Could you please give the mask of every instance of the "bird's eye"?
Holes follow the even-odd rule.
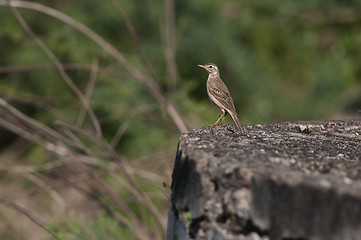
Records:
[[[213,66],[209,66],[209,68],[213,68]]]

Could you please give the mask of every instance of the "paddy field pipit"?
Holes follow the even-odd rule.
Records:
[[[222,122],[228,113],[230,114],[236,125],[240,133],[243,133],[244,131],[238,119],[235,107],[232,98],[228,89],[222,80],[221,80],[219,71],[217,66],[213,63],[209,63],[204,65],[197,65],[207,70],[209,74],[208,77],[206,87],[207,85],[207,92],[209,97],[213,104],[220,108],[223,113],[215,123],[213,126],[219,126]]]

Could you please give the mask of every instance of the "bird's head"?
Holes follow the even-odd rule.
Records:
[[[219,76],[219,72],[218,68],[215,64],[211,63],[207,63],[209,64],[202,65],[198,65],[198,66],[203,68],[207,70],[210,75],[215,76]]]

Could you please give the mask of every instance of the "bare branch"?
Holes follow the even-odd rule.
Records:
[[[78,127],[74,125],[70,124],[66,122],[60,121],[56,121],[55,124],[61,127],[69,129],[72,131],[73,131],[82,136],[88,138],[92,138],[89,140],[94,140],[96,136],[95,135],[92,131],[86,130]]]
[[[47,171],[61,166],[69,162],[69,160],[65,158],[61,158],[63,159],[56,160],[42,165],[32,166],[33,165],[18,166],[14,166],[8,167],[5,169],[4,170],[10,173],[16,173],[14,174],[21,173],[28,173],[42,171],[46,170]]]
[[[114,147],[116,146],[123,135],[130,124],[132,120],[132,116],[129,116],[118,128],[113,138],[110,143],[111,146]]]
[[[4,169],[0,168],[0,171],[4,171],[15,174],[22,173],[30,173],[42,171],[48,171],[59,167],[70,162],[69,158],[63,158],[47,163],[40,165],[35,166],[29,165],[25,165],[11,166]],[[112,163],[106,163],[94,157],[90,157],[85,155],[76,155],[81,162],[85,164],[90,165],[97,166],[107,170],[107,171],[114,171],[119,170],[118,164]],[[152,181],[160,182],[164,182],[166,180],[164,176],[159,175],[155,173],[130,166],[126,166],[126,167],[130,174]]]
[[[74,142],[74,145],[83,151],[84,151],[84,153],[88,155],[88,156],[95,157],[95,155],[90,148],[85,145],[79,138],[79,137],[70,130],[68,129],[63,129],[63,133],[70,139]]]
[[[147,206],[157,221],[158,227],[164,234],[165,230],[165,222],[163,218],[150,200],[149,197],[142,192],[135,180],[130,168],[128,168],[127,161],[124,161],[114,150],[104,138],[98,138],[102,146],[103,150],[106,155],[114,160],[118,167],[125,176],[134,189],[138,194],[135,195],[138,199],[140,201]],[[70,129],[86,136],[90,139],[94,138],[91,132],[88,132],[78,128],[75,126],[59,122],[62,126]],[[68,154],[79,161],[79,156],[77,156],[69,150],[68,150]],[[63,147],[68,149],[66,146]]]
[[[55,141],[59,141],[59,140],[72,146],[73,144],[71,141],[56,131],[55,131],[47,126],[29,117],[19,111],[6,102],[4,99],[0,98],[0,106],[4,108],[15,117],[21,121],[24,124],[35,130],[45,136],[46,136]],[[20,136],[22,136],[22,132],[21,131]],[[20,129],[16,129],[17,132]],[[38,142],[39,144],[39,141],[35,141]]]
[[[47,111],[53,115],[58,119],[66,120],[65,119],[65,118],[60,112],[49,104],[43,101],[36,99],[29,98],[25,97],[11,96],[6,96],[5,98],[14,102],[18,102],[24,104],[36,107],[36,108],[43,109]]]
[[[166,180],[163,176],[156,174],[152,172],[133,167],[128,165],[129,166],[126,166],[128,172],[131,174],[148,180],[162,182]],[[90,165],[99,166],[106,169],[110,171],[114,171],[119,169],[118,165],[114,163],[106,163],[96,158],[84,156],[78,156],[80,160],[81,161],[86,164]]]
[[[139,83],[145,86],[151,95],[166,109],[168,113],[171,117],[178,128],[180,132],[185,132],[188,128],[182,117],[173,104],[169,101],[166,98],[162,92],[160,87],[155,81],[151,82],[121,54],[118,50],[105,40],[96,33],[87,27],[61,12],[41,4],[33,2],[15,0],[11,0],[11,4],[13,7],[17,7],[30,9],[41,12],[48,15],[58,19],[66,23],[77,30],[85,35],[94,41],[99,45],[112,56],[122,65],[124,66],[133,78],[135,80]],[[8,0],[0,0],[0,5],[8,5]]]
[[[110,143],[111,146],[114,147],[117,145],[120,139],[128,127],[134,117],[139,114],[143,114],[150,111],[153,111],[157,106],[153,104],[154,105],[148,105],[144,107],[136,108],[132,109],[130,113],[127,114],[127,118],[124,121],[118,128]]]
[[[11,0],[11,7],[17,7],[30,9],[41,12],[48,15],[58,19],[66,23],[70,26],[76,29],[94,41],[98,44],[113,57],[130,72],[135,79],[141,82],[147,81],[146,79],[140,71],[136,68],[114,47],[104,39],[96,33],[89,28],[82,24],[65,14],[52,8],[46,6],[42,4],[33,2],[17,0]],[[0,5],[8,5],[8,0],[0,0]]]
[[[18,21],[33,40],[42,50],[54,63],[57,67],[58,69],[60,74],[68,85],[73,91],[79,99],[82,104],[87,111],[92,121],[97,134],[101,136],[101,128],[98,120],[97,119],[95,114],[89,104],[89,103],[78,88],[67,74],[62,66],[62,65],[58,59],[55,55],[37,36],[28,25],[16,8],[11,6],[11,4],[10,3],[11,10],[12,10],[14,15]]]
[[[41,188],[47,191],[52,198],[57,202],[62,209],[63,211],[67,209],[67,205],[65,201],[58,192],[53,189],[50,185],[40,178],[33,174],[28,172],[23,172],[22,175],[27,179],[37,185]]]
[[[143,224],[131,210],[124,201],[120,200],[117,194],[111,189],[109,187],[99,175],[90,168],[82,163],[79,159],[77,155],[73,152],[66,145],[61,146],[67,150],[67,154],[74,163],[77,163],[77,167],[83,172],[92,177],[92,186],[96,188],[95,190],[98,191],[108,197],[112,202],[114,204],[126,214],[131,220],[135,225],[139,231],[135,233],[142,239],[152,239],[150,234],[147,228],[145,228]]]
[[[43,144],[42,140],[37,134],[31,133],[30,132],[11,122],[4,119],[5,118],[0,118],[0,126],[1,126],[18,135],[23,137],[23,138],[36,143],[41,144],[39,145]]]
[[[99,64],[98,59],[95,59],[93,62],[91,70],[90,78],[85,92],[85,99],[89,102],[95,86]],[[80,112],[77,123],[76,125],[81,127],[84,121],[86,112],[86,108],[84,107],[83,107]]]
[[[122,9],[120,5],[117,0],[111,0],[112,3],[122,20],[123,20],[126,27],[135,45],[141,60],[143,64],[148,71],[153,80],[159,85],[159,81],[151,67],[149,62],[145,54],[141,45],[140,40],[136,31],[134,27],[124,11]]]
[[[165,56],[168,74],[169,79],[168,90],[171,92],[175,92],[176,88],[176,84],[178,73],[178,71],[175,59],[175,46],[174,35],[175,23],[175,19],[174,0],[165,0],[165,22],[164,20],[165,26],[165,34],[164,38],[165,50]]]
[[[150,199],[149,196],[145,195],[141,190],[135,180],[133,175],[129,172],[126,161],[123,161],[122,159],[107,142],[103,139],[101,139],[107,153],[111,154],[111,156],[115,162],[117,164],[124,174],[129,182],[139,194],[135,195],[143,204],[145,204],[153,215],[157,223],[159,229],[165,234],[166,224],[163,218],[153,204]]]
[[[57,66],[50,64],[41,64],[37,65],[15,66],[0,66],[0,73],[13,73],[24,72],[35,71],[52,70],[56,69],[57,71]],[[132,77],[130,75],[124,72],[118,70],[113,67],[100,67],[99,65],[98,70],[99,73],[104,73],[112,75],[117,77],[129,79]],[[91,71],[92,67],[92,65],[87,64],[67,63],[63,63],[62,66],[65,70],[72,70]]]
[[[0,199],[0,204],[1,204],[7,207],[14,209],[25,216],[29,219],[34,223],[47,232],[55,239],[60,240],[60,238],[55,235],[52,231],[45,226],[39,218],[41,218],[38,216],[34,214],[36,213],[31,212],[25,208],[11,201],[3,199]]]

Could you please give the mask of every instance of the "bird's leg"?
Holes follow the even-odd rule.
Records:
[[[207,126],[215,126],[219,127],[219,124],[218,123],[220,120],[225,114],[225,113],[222,109],[223,113],[215,123],[216,124],[210,125]]]
[[[225,112],[224,110],[223,115],[224,115],[219,124],[217,125],[220,126],[221,125],[227,114],[226,110]]]
[[[222,119],[222,121],[220,122],[222,122],[224,118],[226,113],[222,108],[222,111],[223,113],[215,123],[213,126],[215,126],[219,127],[220,123],[218,125],[218,122]],[[221,118],[223,117],[223,119]]]

